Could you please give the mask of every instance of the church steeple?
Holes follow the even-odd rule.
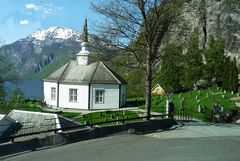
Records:
[[[83,30],[83,37],[82,35],[83,42],[88,42],[88,32],[87,19],[85,19],[85,22]]]
[[[88,59],[90,52],[88,50],[88,30],[87,23],[87,19],[85,19],[85,23],[83,29],[82,38],[83,42],[81,44],[82,49],[81,50],[77,55],[77,64],[80,65],[88,65],[89,61],[88,63]]]

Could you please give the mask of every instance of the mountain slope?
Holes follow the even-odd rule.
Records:
[[[6,56],[6,61],[13,65],[13,69],[22,76],[26,75],[30,72],[37,72],[41,70],[44,66],[50,63],[55,59],[61,59],[62,57],[70,59],[75,56],[76,53],[80,50],[81,38],[81,33],[70,29],[66,29],[59,27],[52,27],[45,30],[39,30],[25,38],[17,41],[12,44],[6,45],[0,48],[0,52]]]

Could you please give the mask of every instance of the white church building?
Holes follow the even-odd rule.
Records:
[[[76,56],[76,60],[72,60],[55,71],[43,80],[44,92],[44,101],[48,107],[57,108],[62,108],[83,109],[87,110],[114,109],[119,108],[125,105],[126,103],[127,82],[103,63],[102,61],[94,62],[90,64],[88,59],[90,53],[87,46],[87,37],[81,45],[82,49]]]

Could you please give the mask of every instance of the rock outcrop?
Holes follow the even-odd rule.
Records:
[[[186,0],[183,6],[181,13],[181,21],[173,27],[178,31],[172,35],[169,35],[171,40],[175,42],[179,42],[183,45],[186,45],[192,32],[196,29],[198,30],[200,42],[199,47],[202,49],[208,48],[208,42],[211,35],[215,38],[219,36],[223,37],[225,41],[225,47],[226,55],[233,57],[235,57],[240,64],[240,1],[238,0]]]

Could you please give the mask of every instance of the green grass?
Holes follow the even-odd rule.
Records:
[[[112,125],[118,123],[116,122],[109,123],[105,123],[103,122],[109,121],[120,119],[133,118],[139,117],[137,116],[139,115],[135,112],[129,111],[124,111],[120,110],[122,111],[112,111],[98,112],[81,115],[81,113],[75,112],[59,112],[59,114],[66,118],[73,119],[73,120],[82,124],[91,123],[97,123],[102,122],[104,123],[99,126],[101,126]],[[41,108],[41,102],[35,101],[30,101],[26,102],[22,101],[23,102],[20,102],[12,108],[8,109],[7,113],[6,114],[12,110],[12,109],[37,112],[52,113],[56,113],[54,112],[45,110]],[[135,120],[125,121],[125,123],[137,121],[139,121],[142,119],[137,119]]]
[[[235,102],[230,100],[232,98],[237,96],[229,92],[225,93],[223,99],[222,95],[223,93],[220,89],[215,88],[211,88],[198,91],[192,91],[180,94],[166,95],[161,98],[157,96],[152,96],[152,106],[151,111],[160,113],[165,114],[166,106],[166,100],[168,96],[173,102],[175,106],[176,114],[181,107],[181,103],[184,99],[184,101],[182,105],[185,111],[192,111],[191,116],[192,117],[204,120],[206,115],[207,114],[197,112],[198,106],[199,105],[207,111],[211,111],[214,103],[218,103],[221,107],[222,105],[226,111],[227,110],[236,109]],[[125,112],[121,111],[111,111],[91,113],[85,115],[81,115],[81,113],[69,112],[65,112],[59,113],[63,116],[68,118],[73,119],[81,124],[90,123],[104,122],[114,120],[128,118],[134,118],[139,116],[136,112],[128,111],[123,111]],[[14,109],[38,112],[43,112],[52,113],[54,112],[48,112],[41,108],[41,103],[37,101],[32,101],[26,102],[22,101],[18,105],[14,106]],[[140,98],[127,98],[128,105],[137,106],[142,109],[144,109],[145,100],[144,96]],[[116,124],[116,122],[111,123],[103,123],[101,126]],[[196,97],[199,97],[200,102],[197,102]],[[141,119],[137,119],[136,121],[141,121]]]
[[[51,113],[55,113],[54,111],[50,111],[43,109],[42,110],[41,103],[42,102],[36,101],[30,101],[26,102],[22,101],[18,103],[13,106],[10,105],[10,107],[5,107],[6,108],[8,109],[2,111],[5,111],[1,113],[3,113],[8,114],[11,110],[15,109],[16,110],[31,111],[36,112]],[[76,112],[60,112],[59,114],[67,118],[70,118],[71,119],[75,117],[80,115],[82,113]],[[3,108],[4,108],[4,107],[0,107]]]
[[[73,118],[78,116],[82,113],[74,112],[63,112],[59,114],[61,114],[61,115],[67,118],[73,119]]]
[[[130,118],[134,118],[138,117],[138,114],[136,112],[128,111],[106,111],[104,112],[98,112],[86,114],[79,118],[74,121],[76,121],[82,124],[93,123],[97,123],[102,122],[104,123],[99,125],[102,126],[117,124],[116,123],[116,122],[109,123],[105,123],[103,122],[110,121],[120,119]],[[127,121],[124,123],[130,122],[134,122],[132,121]]]
[[[25,102],[21,102],[16,105],[15,105],[14,109],[19,110],[29,111],[38,112],[44,112],[44,111],[41,107],[41,103],[37,101],[35,102],[29,101],[31,102],[23,103]]]
[[[175,111],[179,110],[181,106],[181,101],[184,100],[183,107],[186,111],[192,111],[192,117],[204,120],[205,115],[206,114],[197,112],[198,106],[199,105],[207,111],[211,111],[212,108],[214,103],[218,103],[219,105],[224,107],[225,110],[237,109],[236,108],[235,102],[230,100],[230,98],[235,97],[236,97],[236,94],[232,94],[228,92],[224,94],[225,98],[222,97],[223,92],[219,89],[215,88],[210,88],[208,89],[204,89],[204,90],[185,92],[187,93],[168,95],[168,96],[173,102],[175,106]],[[162,95],[161,101],[158,96],[152,96],[152,106],[151,111],[155,112],[164,113],[165,113],[165,111],[167,95],[163,96]],[[141,96],[141,98],[133,98],[126,100],[131,104],[138,104],[137,106],[142,109],[146,108],[145,107],[144,103],[145,98]],[[198,97],[200,101],[198,104],[196,97]],[[138,103],[135,103],[136,99],[138,100]]]

